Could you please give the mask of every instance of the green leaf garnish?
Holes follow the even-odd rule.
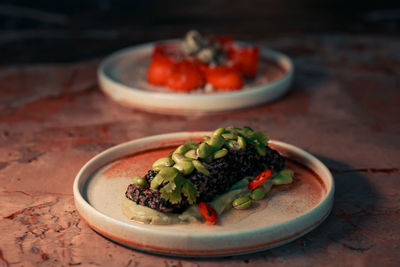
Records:
[[[153,179],[151,182],[151,188],[156,189],[164,182],[168,182],[172,181],[179,175],[179,171],[175,168],[171,167],[163,167],[159,172]]]
[[[167,200],[173,204],[175,204],[179,203],[182,199],[181,195],[181,191],[182,181],[184,178],[180,175],[166,185],[160,190],[161,196],[163,198]]]
[[[267,132],[259,131],[261,132],[255,132],[255,134],[254,134],[256,138],[259,142],[265,146],[266,146],[269,140],[269,134],[265,133]]]
[[[186,197],[190,205],[196,203],[196,198],[197,198],[199,194],[197,190],[195,185],[189,180],[185,178],[181,174],[177,176],[176,176],[174,180],[169,182],[164,187],[160,189],[161,197],[169,201],[170,203],[175,204],[181,202],[182,198],[182,194]]]
[[[186,196],[189,203],[189,204],[193,204],[196,203],[196,199],[199,195],[198,191],[197,191],[196,187],[190,180],[186,179],[182,187],[182,193]]]
[[[247,140],[250,140],[255,139],[254,136],[254,132],[251,128],[245,127],[241,128],[234,128],[234,132],[235,130],[239,135],[243,137]]]

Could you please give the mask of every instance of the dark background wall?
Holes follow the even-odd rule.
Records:
[[[160,0],[140,1],[83,0],[79,1],[29,0],[6,0],[0,2],[0,65],[36,62],[65,62],[102,57],[117,49],[139,43],[182,36],[189,29],[197,29],[206,34],[220,34],[229,35],[241,40],[262,40],[287,35],[348,33],[357,34],[398,35],[400,27],[400,6],[399,1],[380,1],[306,0],[300,1],[246,0],[187,0],[165,1]]]

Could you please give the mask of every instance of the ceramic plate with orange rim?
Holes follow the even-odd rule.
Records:
[[[147,82],[146,75],[155,43],[150,43],[123,49],[114,53],[102,61],[98,70],[98,77],[101,89],[110,98],[123,105],[158,113],[185,114],[210,113],[253,107],[279,98],[289,90],[293,79],[294,67],[290,58],[275,50],[260,47],[260,57],[258,67],[258,74],[254,80],[245,84],[242,90],[226,92],[205,93],[200,90],[189,93],[177,93],[165,87],[152,85]],[[162,42],[165,43],[177,43],[176,39]]]
[[[161,254],[194,257],[213,257],[243,254],[265,250],[285,244],[300,237],[315,228],[326,219],[332,209],[334,194],[334,182],[331,174],[324,164],[307,152],[292,145],[277,141],[271,140],[268,146],[279,151],[287,160],[287,166],[295,171],[295,178],[293,184],[274,187],[265,198],[250,210],[230,210],[219,216],[217,226],[198,223],[184,224],[160,225],[145,224],[127,219],[122,213],[121,206],[127,186],[131,183],[133,175],[144,175],[155,159],[166,155],[177,146],[188,140],[201,141],[203,136],[211,134],[210,132],[180,132],[153,136],[135,140],[115,146],[99,154],[87,162],[77,174],[73,189],[76,208],[84,221],[97,232],[121,244],[140,250]]]

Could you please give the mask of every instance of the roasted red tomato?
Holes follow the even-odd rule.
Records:
[[[157,85],[165,85],[167,84],[167,80],[171,73],[174,63],[173,59],[168,56],[164,54],[164,48],[160,46],[156,46],[156,47],[153,54],[152,60],[149,66],[147,73],[147,81],[152,84]]]
[[[180,52],[178,44],[172,43],[169,43],[165,44],[159,44],[155,45],[153,52],[153,58],[159,56],[167,57],[174,60],[174,61],[178,61],[183,60],[184,56],[181,52]]]
[[[228,91],[233,90],[239,90],[243,85],[243,80],[238,70],[232,67],[224,66],[218,66],[213,68],[206,68],[204,71],[206,79],[208,83],[212,84],[215,89]]]
[[[245,77],[253,78],[257,74],[258,63],[259,51],[258,47],[249,46],[245,46],[233,45],[229,51],[229,57],[234,67],[238,69]]]
[[[195,63],[186,60],[175,63],[167,80],[167,86],[174,90],[183,92],[190,91],[199,87],[203,86],[204,82],[204,77],[202,73]]]

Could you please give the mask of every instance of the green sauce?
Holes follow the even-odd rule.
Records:
[[[124,197],[122,204],[122,212],[128,219],[148,224],[155,224],[159,225],[193,223],[199,223],[204,221],[204,220],[199,210],[197,205],[193,205],[181,214],[167,213],[160,212],[151,208],[136,204],[136,203]],[[209,203],[219,216],[220,214],[232,208],[232,202],[237,198],[251,194],[251,190],[248,189],[249,177],[246,177],[236,183],[225,193],[217,196]],[[274,184],[287,184],[292,182],[293,170],[285,169],[264,182],[262,185],[267,193]]]

